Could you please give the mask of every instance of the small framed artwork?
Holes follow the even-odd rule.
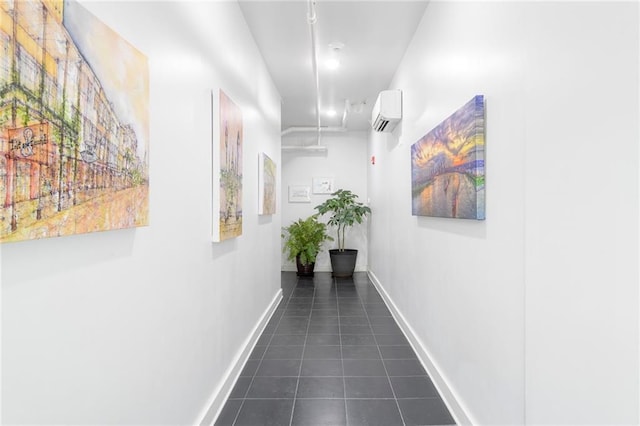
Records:
[[[258,180],[259,185],[258,215],[272,215],[276,213],[276,165],[270,157],[262,151],[259,155]]]
[[[317,178],[313,178],[312,181],[313,194],[330,194],[334,192],[334,178],[319,177]]]
[[[288,193],[288,199],[290,203],[309,203],[311,200],[311,187],[304,185],[290,185],[288,188],[289,192]]]

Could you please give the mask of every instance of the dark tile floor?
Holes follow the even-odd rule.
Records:
[[[290,425],[382,425],[447,425],[455,423],[427,374],[375,288],[365,273],[356,273],[352,279],[333,279],[329,273],[316,273],[314,278],[298,278],[294,272],[282,272],[283,299],[259,340],[220,415],[215,424],[240,426],[257,425],[285,426]]]

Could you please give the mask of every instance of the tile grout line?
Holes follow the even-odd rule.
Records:
[[[300,361],[296,383],[296,386],[294,391],[292,407],[291,412],[289,425],[292,426],[297,398],[297,393],[299,386],[304,357],[306,351],[310,325],[311,323],[311,317],[313,309],[313,305],[315,298],[315,283],[314,288],[313,295],[311,299],[311,303],[308,316],[307,315],[308,320],[304,343]],[[294,288],[292,292],[289,301],[295,292],[298,287],[299,277],[298,277]]]
[[[265,351],[264,351],[252,376],[246,391],[245,392],[240,405],[232,423],[232,426],[236,425],[239,415],[247,399],[248,394],[253,384],[258,371],[270,346],[270,344],[274,337],[277,329],[284,316],[284,311],[287,307],[290,301],[291,295],[289,295],[288,299],[283,305],[284,310],[280,316],[276,325],[275,326],[274,332],[269,339],[269,341],[265,347]],[[264,329],[262,333],[258,338],[258,340],[263,337],[264,333]],[[256,345],[253,350],[258,346]],[[270,318],[269,322],[272,320]]]
[[[364,311],[376,345],[383,367],[385,371],[386,377],[392,392],[393,398],[396,404],[403,426],[407,426],[401,409],[392,383],[382,354],[378,340],[374,331],[368,311],[366,310],[365,303],[360,299],[363,306]],[[395,318],[394,321],[395,324]]]
[[[342,371],[343,395],[344,406],[345,410],[345,422],[346,426],[349,426],[348,407],[347,400],[346,381],[346,377],[344,367],[344,355],[343,350],[342,331],[341,327],[340,302],[337,279],[334,276],[332,285],[335,286],[336,298],[336,305],[338,328],[338,332],[340,344],[340,356]]]

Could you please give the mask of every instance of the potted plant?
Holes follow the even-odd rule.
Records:
[[[288,226],[283,228],[283,232],[281,235],[285,240],[283,251],[288,253],[288,258],[291,262],[295,259],[297,267],[297,276],[313,276],[313,272],[316,258],[321,249],[322,242],[334,239],[327,234],[327,225],[317,221],[317,215],[313,215],[305,219],[299,219]]]
[[[362,203],[357,201],[358,196],[349,190],[340,189],[330,195],[333,196],[314,208],[318,210],[320,215],[331,214],[327,224],[337,227],[337,231],[338,249],[329,250],[333,274],[334,277],[348,277],[352,276],[354,271],[357,257],[357,250],[353,249],[345,249],[345,234],[346,228],[362,222],[366,215],[371,213],[370,208]]]

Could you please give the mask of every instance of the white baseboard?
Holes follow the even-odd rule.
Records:
[[[265,311],[238,353],[236,357],[224,375],[221,383],[213,393],[206,406],[198,417],[199,421],[195,423],[201,426],[212,426],[215,422],[238,379],[250,355],[266,326],[283,297],[282,290],[279,289],[268,308]]]
[[[447,381],[441,370],[435,362],[429,352],[424,346],[411,327],[382,286],[376,275],[372,272],[368,271],[369,278],[372,282],[382,297],[385,303],[390,310],[394,318],[409,341],[422,364],[431,378],[438,392],[447,406],[457,425],[472,425],[476,424],[466,410],[460,400]]]

